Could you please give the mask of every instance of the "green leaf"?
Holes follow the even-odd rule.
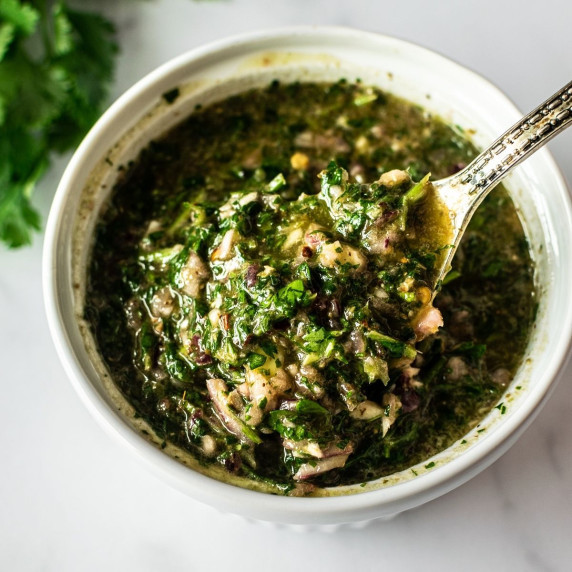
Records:
[[[286,186],[286,181],[283,174],[280,173],[274,177],[268,184],[264,192],[270,193],[274,193]]]
[[[30,35],[35,29],[40,17],[39,12],[28,3],[23,3],[18,0],[2,0],[0,3],[0,19],[8,22],[14,25],[17,30],[25,35]]]
[[[341,361],[345,360],[343,348],[336,339],[344,332],[341,330],[332,330],[328,331],[324,327],[311,330],[303,336],[304,344],[302,347],[303,351],[307,354],[303,361],[304,366],[315,362],[335,356],[335,358]]]
[[[426,194],[427,188],[431,174],[428,173],[417,183],[410,189],[406,193],[403,198],[403,202],[409,205],[413,204],[417,202],[423,198]]]
[[[305,415],[321,415],[328,416],[330,412],[318,403],[314,401],[306,399],[302,399],[296,403],[296,412]]]
[[[279,433],[282,437],[296,441],[298,441],[312,437],[312,433],[305,426],[295,424],[296,412],[292,411],[276,410],[268,412],[268,426]]]
[[[293,305],[297,303],[301,299],[303,295],[305,290],[304,285],[302,280],[298,279],[290,283],[284,287],[278,292],[278,296],[279,300],[286,302]]]
[[[414,347],[407,344],[396,339],[381,333],[374,330],[371,330],[364,333],[366,337],[381,344],[385,348],[387,349],[392,357],[400,357],[404,356],[410,358],[414,358],[417,354],[417,353]]]
[[[326,332],[324,328],[320,328],[320,329],[308,333],[308,334],[304,335],[303,339],[307,342],[313,343],[318,342],[322,342],[325,338],[326,336]]]
[[[410,207],[417,203],[425,197],[427,193],[427,189],[430,184],[429,180],[432,173],[428,173],[417,183],[412,186],[402,197],[402,205],[398,220],[399,226],[401,230],[405,230]]]
[[[58,46],[62,53],[54,59],[53,65],[67,86],[65,99],[61,115],[53,122],[48,133],[51,147],[59,151],[75,146],[100,115],[102,105],[107,97],[109,85],[113,77],[114,59],[118,49],[114,39],[114,29],[112,24],[97,14],[62,9],[58,15],[59,27]]]
[[[164,354],[165,358],[165,367],[169,375],[173,378],[183,382],[185,381],[189,381],[190,377],[190,372],[191,370],[188,363],[182,357],[174,345],[169,345],[165,350]]]
[[[31,243],[31,234],[30,230],[39,230],[40,226],[40,219],[39,215],[31,205],[20,185],[15,184],[7,187],[2,186],[0,193],[0,239],[10,247],[19,247]]]
[[[73,28],[71,23],[68,18],[64,8],[61,2],[58,2],[53,8],[53,41],[55,54],[60,55],[60,56],[70,52],[74,48],[73,32]]]
[[[63,103],[66,98],[68,83],[66,78],[57,67],[37,65],[25,52],[19,52],[12,57],[3,61],[0,65],[0,97],[4,98],[8,105],[7,113],[11,121],[10,128],[42,138],[43,133],[33,134],[32,130],[45,128],[60,115]]]
[[[277,352],[277,347],[275,343],[268,339],[262,339],[259,343],[260,346],[267,356],[271,357],[271,358],[275,356]]]
[[[76,145],[98,117],[106,98],[114,68],[114,60],[117,49],[112,25],[100,15],[70,10],[63,1],[45,3],[52,8],[41,13],[34,6],[44,3],[13,0],[0,0],[0,240],[13,247],[30,243],[32,230],[39,229],[40,219],[30,202],[36,182],[49,165],[50,153],[55,150],[63,152]]]
[[[257,369],[266,363],[267,357],[263,355],[253,352],[251,352],[247,355],[246,360],[251,370]]]
[[[311,282],[311,273],[309,265],[305,262],[304,262],[300,264],[296,270],[296,275],[300,277],[300,278],[309,282]]]
[[[377,100],[378,96],[378,94],[374,93],[368,94],[367,92],[366,94],[362,94],[354,98],[354,103],[356,106],[360,106],[368,104],[373,102]]]
[[[239,424],[244,435],[251,441],[256,444],[261,444],[262,440],[258,434],[255,429],[254,429],[237,417],[234,418]]]
[[[322,181],[328,186],[337,185],[341,185],[343,181],[344,177],[344,170],[342,167],[338,166],[336,162],[331,161],[328,166],[326,170],[322,174]]]
[[[320,431],[320,427],[328,424],[324,424],[324,418],[329,417],[331,413],[318,403],[308,399],[302,399],[296,403],[296,410],[275,410],[268,413],[268,423],[270,427],[276,431],[283,437],[297,441],[304,439],[312,438],[316,430]]]
[[[0,62],[2,61],[10,45],[14,38],[15,34],[15,26],[8,22],[6,22],[0,25]]]
[[[30,165],[27,178],[22,182],[14,182],[12,167],[9,163],[9,142],[0,140],[0,240],[4,242],[10,247],[18,247],[29,244],[31,240],[31,230],[40,230],[40,216],[30,203],[29,198],[32,188],[36,181],[43,173],[48,164],[39,160],[35,165]]]

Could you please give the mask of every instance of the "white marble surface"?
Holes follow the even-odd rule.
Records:
[[[521,440],[499,461],[475,479],[450,494],[388,522],[374,524],[364,530],[303,534],[283,529],[269,529],[220,514],[185,497],[160,482],[98,427],[75,395],[57,359],[48,332],[41,295],[41,235],[32,247],[15,253],[0,249],[0,342],[2,397],[0,401],[0,434],[3,452],[0,473],[0,571],[67,571],[294,570],[310,567],[316,570],[440,570],[563,571],[572,570],[572,374],[566,371],[550,401]],[[447,1],[285,0],[227,0],[195,2],[188,0],[150,0],[146,2],[101,2],[120,25],[122,49],[114,95],[119,93],[156,66],[187,49],[237,32],[302,23],[342,24],[394,35],[432,48],[487,76],[526,111],[572,78],[571,5],[560,0],[547,0],[535,4],[518,1]],[[549,144],[568,180],[572,181],[572,130]],[[36,201],[45,215],[66,161],[60,160],[41,185]]]

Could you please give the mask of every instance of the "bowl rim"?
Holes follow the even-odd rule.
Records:
[[[85,159],[103,134],[110,131],[119,114],[142,94],[152,89],[159,82],[182,71],[189,64],[218,55],[227,50],[280,40],[315,37],[381,41],[441,62],[466,74],[484,85],[516,113],[520,112],[502,91],[479,74],[434,51],[398,38],[351,28],[332,26],[294,26],[246,33],[215,41],[188,51],[168,61],[138,81],[114,102],[85,137],[67,166],[55,195],[46,227],[43,258],[43,283],[45,306],[50,330],[57,352],[67,374],[84,404],[108,433],[119,439],[150,467],[177,488],[198,500],[232,512],[241,512],[258,519],[306,523],[320,522],[341,516],[344,522],[383,516],[407,509],[437,497],[471,478],[495,460],[525,431],[548,398],[569,355],[572,335],[572,305],[567,309],[558,347],[546,376],[547,382],[533,391],[511,416],[476,444],[449,462],[413,479],[376,490],[341,496],[301,498],[269,495],[228,484],[196,472],[163,453],[140,436],[110,408],[92,385],[73,351],[58,296],[61,285],[56,271],[59,257],[58,240],[65,213],[65,201],[74,191],[73,181],[78,177]],[[572,237],[572,205],[565,180],[548,151],[544,149],[538,152],[554,173],[561,199],[565,206],[560,223],[565,224]]]

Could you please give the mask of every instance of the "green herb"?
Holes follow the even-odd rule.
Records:
[[[271,411],[268,415],[268,425],[283,437],[297,441],[313,438],[328,426],[327,420],[331,417],[329,411],[315,401],[304,399],[297,402],[295,411],[281,410]]]
[[[280,290],[277,295],[277,301],[278,303],[293,307],[303,301],[305,305],[306,300],[309,296],[305,288],[302,280],[298,279],[290,283]]]
[[[271,193],[275,193],[286,185],[286,181],[283,174],[280,173],[274,177],[268,184],[266,188],[266,192]]]
[[[0,239],[12,248],[31,242],[31,231],[40,229],[40,217],[30,202],[36,183],[48,168],[52,151],[63,152],[75,146],[100,115],[113,75],[117,50],[112,23],[99,15],[72,9],[63,1],[50,2],[43,0],[3,0],[0,4]]]
[[[340,331],[329,331],[324,328],[318,328],[308,332],[303,337],[304,343],[302,347],[304,351],[307,355],[303,363],[307,365],[335,356],[337,360],[345,361],[343,347],[338,343],[337,338],[344,332]]]
[[[250,352],[247,357],[246,360],[250,368],[253,370],[258,368],[265,364],[267,357],[258,353]]]
[[[429,181],[431,174],[428,173],[417,183],[403,195],[401,211],[399,214],[399,226],[403,231],[406,227],[409,210],[414,204],[422,200],[427,195],[427,188],[430,184]]]
[[[275,356],[277,352],[277,348],[275,343],[268,339],[262,339],[259,343],[260,347],[262,348],[266,355],[270,357],[274,357]]]
[[[174,345],[170,344],[166,349],[164,353],[165,368],[171,377],[180,381],[188,381],[192,369],[187,361],[182,356]]]
[[[312,434],[306,426],[294,424],[295,412],[279,410],[274,410],[269,412],[268,417],[268,423],[269,427],[278,432],[282,437],[298,441],[312,437]]]
[[[328,165],[327,170],[322,174],[323,180],[322,178],[323,183],[329,187],[336,185],[341,185],[343,181],[344,177],[344,169],[335,162],[331,161]]]
[[[365,93],[367,94],[362,94],[358,96],[354,99],[354,104],[357,106],[362,106],[377,100],[378,96],[376,93],[369,93],[371,94]]]
[[[381,333],[373,330],[370,330],[364,333],[367,338],[379,343],[385,348],[387,349],[392,357],[400,357],[404,356],[413,359],[417,354],[415,348],[396,339]]]
[[[495,406],[495,408],[499,410],[502,415],[503,415],[506,413],[507,409],[504,403],[502,402]]]
[[[399,292],[398,295],[400,298],[409,303],[410,303],[416,300],[416,297],[415,292]]]
[[[169,104],[171,104],[180,96],[180,92],[179,88],[175,88],[171,90],[166,92],[162,95],[163,99]]]
[[[296,407],[296,411],[302,414],[307,415],[329,415],[329,411],[316,402],[311,400],[306,399],[302,399],[297,402]]]

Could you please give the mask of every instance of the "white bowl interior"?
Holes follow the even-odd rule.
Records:
[[[432,459],[436,466],[426,469],[427,460],[411,470],[366,485],[338,488],[330,494],[358,492],[364,494],[323,499],[299,499],[268,496],[215,481],[176,462],[140,436],[130,408],[114,388],[98,355],[88,329],[81,319],[85,264],[98,211],[110,192],[119,166],[127,164],[151,141],[192,112],[197,103],[206,104],[251,87],[267,85],[273,79],[284,81],[333,81],[344,78],[378,86],[415,103],[474,134],[476,146],[486,146],[521,116],[501,92],[477,75],[427,50],[390,38],[345,29],[303,28],[256,35],[221,43],[184,55],[149,75],[117,101],[92,130],[74,156],[62,180],[50,216],[46,240],[45,275],[46,299],[51,328],[61,357],[77,390],[94,415],[171,483],[199,500],[251,517],[281,522],[336,523],[385,516],[432,499],[466,480],[495,460],[521,433],[541,406],[568,350],[572,320],[572,305],[567,290],[572,280],[572,269],[566,262],[571,258],[572,230],[570,205],[566,187],[548,152],[542,150],[519,167],[505,182],[524,223],[536,267],[539,308],[527,355],[502,400],[508,407],[504,416],[496,408],[466,438]],[[170,105],[161,95],[177,86],[182,94]]]

